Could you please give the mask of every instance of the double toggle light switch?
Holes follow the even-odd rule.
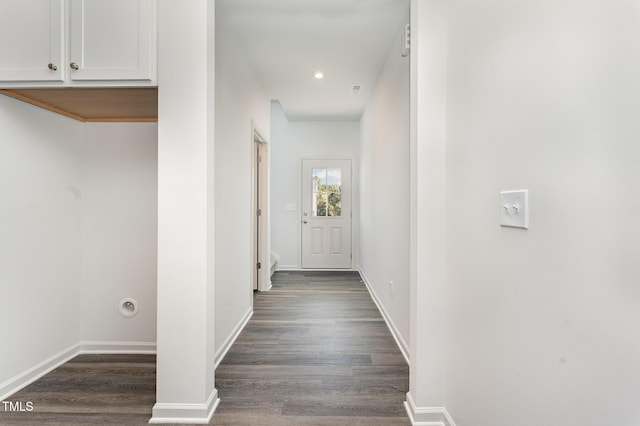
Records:
[[[501,207],[500,212],[500,222],[501,226],[520,228],[528,229],[529,223],[528,200],[528,190],[518,190],[516,191],[504,191],[500,193],[500,203]]]

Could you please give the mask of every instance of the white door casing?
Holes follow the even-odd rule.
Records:
[[[302,225],[302,269],[352,269],[352,167],[351,160],[312,159],[314,160],[302,160]]]
[[[269,224],[269,144],[252,122],[253,175],[252,180],[252,215],[253,231],[252,236],[253,268],[252,290],[267,291],[271,288],[270,273],[270,247]]]

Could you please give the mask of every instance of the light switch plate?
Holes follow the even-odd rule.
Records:
[[[500,225],[502,226],[528,229],[529,223],[528,190],[518,190],[514,191],[504,191],[500,193]]]
[[[290,203],[285,205],[285,210],[288,211],[296,211],[296,205]]]

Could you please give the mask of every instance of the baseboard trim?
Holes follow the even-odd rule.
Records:
[[[156,354],[156,342],[129,342],[107,341],[82,341],[54,355],[31,368],[0,384],[0,401],[4,400],[77,356],[83,354]]]
[[[156,342],[134,342],[112,341],[81,341],[79,345],[79,354],[157,354],[157,346]]]
[[[52,356],[21,373],[6,381],[0,385],[0,401],[4,401],[9,397],[71,359],[77,355],[79,350],[79,343],[72,346]]]
[[[410,392],[406,394],[405,408],[413,426],[456,426],[455,423],[445,407],[416,407],[414,400]]]
[[[267,292],[271,290],[272,289],[272,285],[271,281],[270,281],[267,288],[262,290],[257,290],[260,292]]]
[[[348,268],[303,268],[296,266],[291,266],[285,265],[284,267],[280,267],[277,272],[355,272],[359,269],[350,267]]]
[[[220,363],[224,358],[224,357],[231,347],[253,315],[253,307],[251,306],[237,325],[221,346],[215,353],[215,361],[214,368],[217,368]]]
[[[300,269],[301,268],[297,265],[278,265],[278,271],[299,271]]]
[[[360,268],[359,272],[373,300],[381,314],[395,341],[406,361],[409,366],[411,365],[409,353],[409,348],[406,342],[401,335],[395,324],[385,309],[378,296],[369,281],[364,272]]]
[[[183,423],[192,424],[208,424],[211,420],[216,409],[220,402],[217,389],[215,388],[205,404],[163,403],[156,403],[153,408],[152,413],[152,417],[149,421],[150,424],[179,424]]]

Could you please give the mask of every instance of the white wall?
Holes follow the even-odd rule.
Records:
[[[404,351],[408,354],[409,332],[409,132],[409,58],[401,56],[399,47],[401,34],[399,30],[377,83],[373,95],[364,112],[360,125],[360,269],[396,331]],[[393,292],[389,288],[389,282],[393,282]]]
[[[80,175],[78,157],[82,136],[82,124],[67,118],[0,95],[0,325],[2,329],[2,348],[0,352],[0,399],[4,390],[3,383],[57,354],[77,344],[80,336],[80,189]]]
[[[158,216],[157,353],[156,402],[150,423],[207,423],[219,401],[214,384],[215,308],[215,229],[212,200],[215,195],[213,184],[213,147],[215,68],[215,1],[193,0],[178,3],[170,0],[159,0],[158,121]]]
[[[146,342],[151,350],[155,344],[156,315],[157,125],[145,123],[116,123],[94,124],[82,123],[0,95],[0,188],[3,195],[0,205],[0,280],[3,296],[0,300],[0,317],[7,350],[2,352],[0,361],[0,395],[32,377],[47,368],[75,353],[81,341],[92,344],[87,349],[122,349],[131,343]],[[133,297],[140,303],[137,317],[125,320],[118,312],[119,301],[125,297]],[[98,347],[95,342],[112,344]]]
[[[592,426],[607,425],[634,426],[640,424],[640,367],[640,242],[640,189],[640,121],[638,117],[640,94],[639,3],[625,0],[597,1],[561,0],[534,2],[456,0],[450,3],[447,172],[448,382],[447,405],[458,426]],[[498,227],[499,191],[523,188],[530,189],[530,227],[528,231]]]
[[[224,10],[217,10],[216,31],[216,80],[215,175],[216,251],[216,351],[220,350],[252,307],[253,281],[252,212],[252,195],[253,145],[252,120],[263,136],[269,140],[270,128],[270,103],[253,73],[251,65],[245,55],[241,43],[225,17]]]
[[[359,132],[359,121],[295,121],[289,122],[279,102],[272,102],[271,115],[271,135],[272,139],[271,154],[271,250],[279,256],[280,269],[300,269],[300,249],[301,233],[300,224],[301,212],[300,208],[301,190],[301,159],[306,158],[337,158],[354,159],[353,166],[354,179],[353,184],[354,217],[353,230],[357,231],[358,194],[357,164]],[[294,204],[296,211],[285,210],[286,204]],[[354,260],[357,260],[357,243],[353,249]],[[357,242],[357,233],[352,241]]]
[[[84,125],[84,138],[81,154],[82,194],[82,239],[81,256],[82,278],[82,321],[81,338],[85,341],[118,342],[151,342],[155,344],[156,336],[157,224],[157,123],[89,123]],[[139,308],[137,315],[132,318],[125,318],[119,314],[120,300],[130,296],[138,302]]]
[[[410,150],[410,358],[409,390],[406,406],[410,415],[419,423],[442,424],[448,420],[445,404],[446,392],[445,364],[446,360],[445,337],[446,253],[446,175],[445,171],[446,149],[446,68],[447,0],[411,0],[411,52],[410,71],[411,101]]]

